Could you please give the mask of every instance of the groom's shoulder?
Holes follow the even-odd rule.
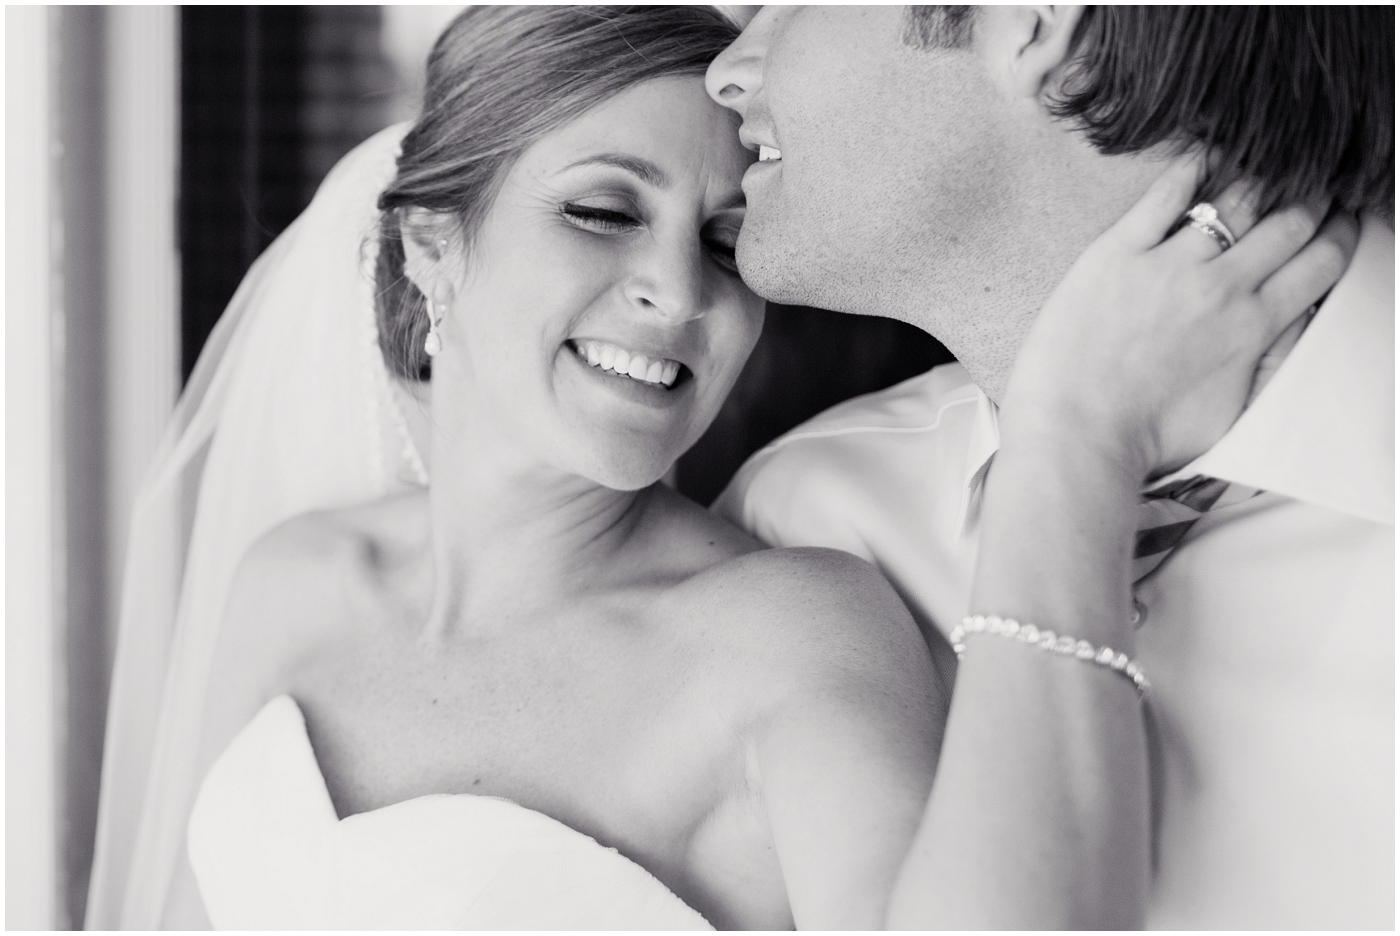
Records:
[[[773,545],[830,545],[864,554],[866,550],[853,548],[860,537],[851,531],[852,543],[845,542],[830,526],[849,527],[851,516],[885,511],[902,500],[937,497],[940,489],[960,480],[981,394],[961,365],[951,362],[887,389],[846,401],[796,427],[757,452],[741,468],[711,508]]]
[[[960,362],[950,362],[882,390],[849,399],[826,410],[784,434],[754,455],[757,459],[793,445],[823,438],[836,438],[853,433],[902,432],[934,427],[947,406],[977,399],[977,389]]]

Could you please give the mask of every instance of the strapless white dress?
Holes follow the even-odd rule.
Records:
[[[296,701],[281,695],[267,704],[214,763],[197,796],[188,827],[188,856],[211,923],[221,929],[713,929],[650,873],[619,853],[545,815],[503,799],[465,794],[428,795],[342,819],[337,817]]]

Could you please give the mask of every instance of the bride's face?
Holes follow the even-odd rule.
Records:
[[[634,489],[653,483],[710,426],[762,330],[764,302],[743,285],[734,263],[734,247],[744,215],[743,174],[754,157],[738,143],[734,115],[708,100],[701,76],[660,78],[632,87],[538,141],[513,165],[472,244],[443,327],[444,349],[434,361],[434,410],[441,392],[466,394],[498,431],[548,463],[617,489]]]

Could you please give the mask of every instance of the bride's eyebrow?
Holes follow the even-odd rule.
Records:
[[[643,158],[623,153],[604,153],[587,157],[565,166],[563,171],[590,164],[611,166],[631,173],[650,186],[661,189],[668,189],[671,185],[671,180],[664,170],[655,164]]]

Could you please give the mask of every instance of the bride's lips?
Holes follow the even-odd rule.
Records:
[[[627,400],[658,409],[670,408],[692,397],[695,389],[694,375],[686,365],[672,359],[631,353],[614,344],[590,339],[568,339],[560,350],[569,370],[577,372],[589,383]],[[639,358],[646,366],[629,366]],[[627,361],[618,360],[622,354],[630,355]],[[629,373],[618,373],[616,368],[626,368]]]

